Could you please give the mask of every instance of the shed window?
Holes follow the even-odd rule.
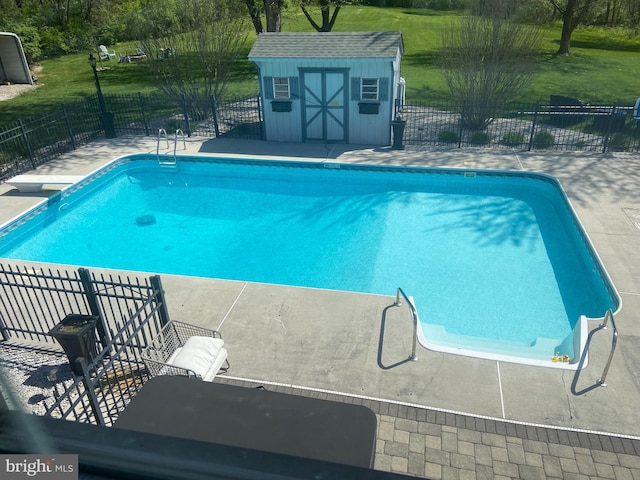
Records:
[[[379,78],[361,78],[360,100],[370,100],[377,101],[379,97]]]
[[[274,99],[290,99],[290,86],[288,77],[273,77],[273,83]]]

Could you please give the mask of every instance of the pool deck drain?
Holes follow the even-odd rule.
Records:
[[[576,372],[491,361],[420,350],[418,362],[406,361],[411,349],[411,324],[407,310],[391,308],[394,292],[381,296],[208,279],[162,276],[171,318],[221,329],[233,360],[229,378],[220,381],[247,383],[251,379],[271,385],[275,390],[365,404],[376,412],[379,421],[376,468],[428,478],[547,478],[640,478],[640,442],[634,437],[640,430],[640,330],[636,314],[640,309],[640,233],[626,212],[640,209],[640,155],[612,154],[454,150],[395,151],[345,145],[333,146],[224,140],[188,140],[188,153],[265,155],[314,159],[319,161],[438,166],[469,168],[468,162],[475,162],[475,168],[530,170],[552,174],[559,179],[608,272],[623,297],[623,308],[615,317],[621,335],[605,387],[595,386],[607,359],[611,343],[610,331],[594,335],[588,367]],[[155,152],[155,139],[132,137],[96,141],[38,169],[41,174],[85,174],[116,157],[133,152]],[[0,187],[0,224],[9,220],[51,193],[19,194],[3,183]]]

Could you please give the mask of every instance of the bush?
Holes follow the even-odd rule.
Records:
[[[29,63],[32,63],[42,58],[41,42],[39,30],[38,28],[27,23],[12,22],[8,22],[1,26],[0,25],[0,30],[10,32],[16,33],[20,38],[23,48],[25,54]]]
[[[439,132],[438,138],[439,142],[446,143],[457,143],[459,142],[459,138],[457,133],[449,130],[444,130]]]
[[[514,147],[523,145],[525,142],[525,135],[520,132],[511,131],[504,135],[501,141],[503,145]]]
[[[534,136],[533,145],[534,148],[543,149],[547,149],[554,145],[555,139],[554,135],[547,131],[541,131]]]
[[[185,130],[185,128],[183,120],[173,118],[166,121],[165,131],[169,134],[174,134],[179,129],[183,131]]]
[[[471,136],[469,142],[473,145],[486,145],[490,143],[491,138],[489,134],[485,132],[474,132]]]

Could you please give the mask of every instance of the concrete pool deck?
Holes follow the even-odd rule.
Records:
[[[225,139],[188,139],[187,153],[266,155],[344,162],[525,170],[548,173],[558,178],[621,296],[623,305],[615,317],[620,336],[605,388],[597,385],[611,348],[611,329],[595,333],[591,341],[588,367],[578,372],[477,359],[429,351],[419,346],[417,362],[406,361],[411,350],[412,325],[407,307],[393,307],[395,292],[381,296],[208,279],[162,276],[171,318],[220,329],[228,345],[232,368],[226,377],[326,395],[343,394],[355,401],[382,402],[388,410],[379,410],[380,426],[376,468],[431,477],[500,475],[520,477],[537,474],[567,478],[571,473],[622,479],[626,474],[640,478],[640,442],[613,436],[610,449],[572,433],[565,442],[547,442],[536,429],[546,426],[632,436],[640,434],[640,327],[636,319],[640,308],[640,213],[640,155],[557,152],[516,152],[509,150],[395,150],[339,145],[287,144]],[[82,175],[123,154],[156,151],[156,138],[126,137],[96,141],[39,168],[36,173]],[[0,187],[0,224],[9,220],[52,192],[21,194],[4,183]],[[443,416],[439,422],[410,418],[413,411],[438,412]],[[499,421],[520,422],[502,431],[485,430],[487,424],[506,425]],[[555,456],[543,444],[571,448]],[[488,452],[490,460],[478,462]],[[593,330],[599,322],[590,322]]]

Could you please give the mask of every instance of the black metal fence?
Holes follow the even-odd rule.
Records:
[[[139,93],[134,95],[113,95],[105,96],[106,109],[114,114],[115,129],[118,134],[155,135],[161,127],[171,134],[179,129],[189,136],[216,137],[222,135],[234,137],[257,139],[262,139],[262,119],[259,96],[218,102],[214,97],[195,99],[184,98],[177,100],[161,95],[143,95]]]
[[[464,106],[447,103],[424,103],[414,102],[399,111],[405,121],[404,144],[420,146],[484,147],[522,149],[584,150],[601,152],[620,151],[640,152],[640,132],[631,106],[548,105]],[[198,99],[173,99],[161,94],[146,95],[138,94],[104,95],[106,109],[113,114],[116,135],[156,135],[160,127],[171,133],[179,129],[189,136],[217,137],[223,135],[239,138],[261,139],[263,131],[260,97],[255,97],[219,102],[213,97]],[[20,120],[0,130],[0,181],[33,168],[96,138],[104,135],[100,121],[100,107],[96,96],[62,106],[59,111],[42,117]]]
[[[83,373],[61,387],[53,378],[55,386],[54,401],[50,402],[43,400],[47,415],[59,418],[101,425],[113,425],[130,400],[139,391],[150,376],[141,357],[142,350],[147,346],[153,336],[161,330],[163,324],[157,310],[158,300],[155,292],[140,304],[137,310],[130,312],[130,316],[122,321],[116,331],[110,331],[111,340],[90,363],[82,358],[78,359]]]
[[[510,105],[485,109],[477,107],[466,107],[447,104],[406,105],[399,113],[406,122],[404,142],[409,145],[508,148],[523,150],[580,150],[601,152],[620,151],[640,151],[640,131],[637,127],[632,107],[600,106],[516,105]]]
[[[262,120],[259,97],[254,97],[218,102],[212,97],[195,100],[182,99],[176,100],[163,95],[145,95],[138,94],[126,94],[104,95],[106,110],[113,114],[116,135],[156,135],[160,127],[171,133],[180,128],[187,136],[217,137],[223,135],[239,138],[262,139]],[[59,111],[43,116],[18,121],[0,130],[0,181],[34,168],[99,137],[104,135],[100,121],[100,108],[97,97],[88,98],[61,106]]]
[[[403,141],[409,145],[508,148],[523,150],[578,150],[602,152],[619,151],[631,151],[636,152],[640,150],[640,130],[633,115],[633,107],[605,106],[566,106],[534,104],[485,108],[473,107],[464,107],[448,104],[424,104],[406,106],[399,111],[406,124]]]
[[[14,338],[47,343],[54,341],[48,332],[69,314],[94,315],[99,317],[98,328],[100,346],[104,348],[113,339],[109,337],[109,331],[129,316],[131,312],[137,310],[139,304],[151,296],[158,296],[159,314],[164,324],[169,320],[162,296],[159,277],[155,277],[142,281],[137,278],[120,278],[97,276],[84,268],[73,271],[45,269],[25,266],[21,267],[0,264],[0,332],[3,340]]]
[[[72,272],[25,266],[7,266],[0,264],[0,331],[4,340],[28,341],[23,347],[55,341],[48,333],[69,314],[98,315],[96,347],[93,358],[79,358],[82,374],[60,384],[54,377],[50,379],[54,387],[54,401],[45,404],[46,414],[62,418],[104,425],[111,425],[130,399],[149,377],[140,353],[169,320],[160,278],[156,276],[145,279],[96,275],[83,268]],[[23,344],[12,342],[14,346]]]
[[[87,143],[102,135],[101,127],[98,118],[99,109],[95,99],[88,98],[66,105],[62,105],[58,111],[42,116],[29,118],[25,120],[20,119],[0,130],[0,180],[24,171],[32,169],[76,148],[81,144]]]

